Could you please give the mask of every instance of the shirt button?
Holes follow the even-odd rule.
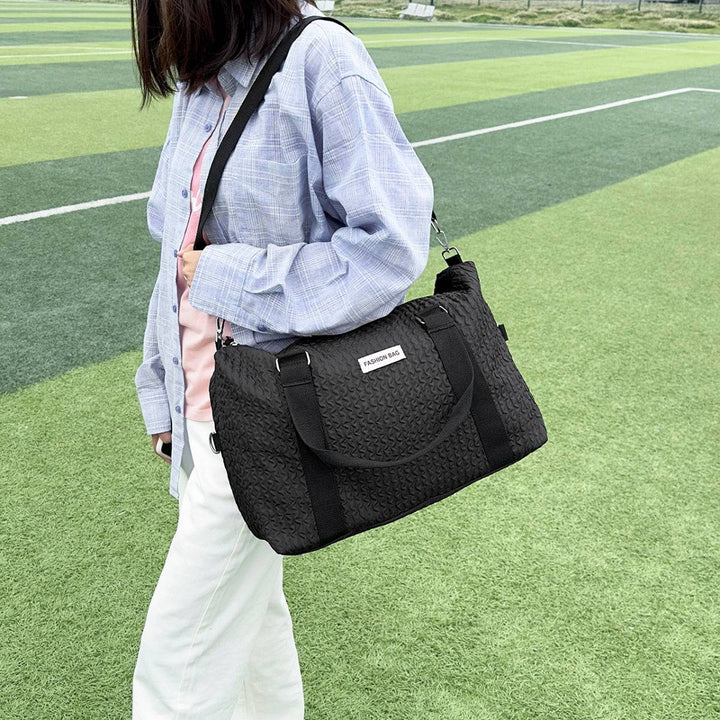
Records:
[[[177,311],[177,306],[175,305],[173,305],[172,308],[173,313],[176,313]]]
[[[177,357],[173,357],[173,363],[176,365],[178,365],[179,361]]]
[[[261,324],[261,325],[258,326],[258,331],[261,332],[265,332],[267,331],[267,327],[266,326]]]
[[[204,127],[204,129],[206,132],[210,132],[211,131],[213,126],[212,125],[211,123],[206,123]]]
[[[176,257],[178,256],[178,250],[173,250],[173,254],[175,258]]]
[[[187,198],[188,196],[188,192],[186,188],[183,188],[181,193],[183,198]]]
[[[176,412],[180,413],[181,411],[181,409],[179,405],[175,406],[175,408]]]

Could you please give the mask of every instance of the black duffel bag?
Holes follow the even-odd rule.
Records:
[[[235,501],[250,530],[280,554],[295,555],[312,551],[356,534],[393,521],[452,494],[475,481],[517,461],[545,443],[548,437],[539,409],[507,349],[504,328],[497,325],[482,295],[474,263],[462,261],[454,247],[443,251],[448,267],[437,275],[434,295],[403,303],[386,316],[343,334],[301,338],[277,354],[221,340],[224,321],[218,321],[214,372],[209,387],[215,431],[209,438],[215,452],[221,452]],[[195,249],[203,248],[202,230],[216,192],[224,163],[296,36],[311,20],[330,19],[317,16],[299,21],[271,55],[221,143],[208,175]],[[444,237],[433,212],[432,225]]]

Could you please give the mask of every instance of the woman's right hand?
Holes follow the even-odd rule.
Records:
[[[161,455],[157,452],[157,445],[158,439],[161,439],[163,443],[171,443],[172,437],[172,433],[169,431],[161,433],[152,435],[152,442],[153,452],[164,460],[167,464],[171,464],[171,461],[166,458],[165,456]]]

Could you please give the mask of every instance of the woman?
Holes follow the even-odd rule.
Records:
[[[208,388],[214,360],[215,318],[224,318],[235,341],[276,353],[300,335],[341,333],[389,313],[426,266],[433,194],[431,181],[399,125],[386,86],[360,40],[335,22],[315,21],[296,40],[228,162],[204,233],[208,244],[200,251],[192,250],[204,186],[216,148],[270,51],[299,17],[323,14],[305,0],[132,0],[133,41],[145,104],[153,96],[174,95],[172,114],[147,209],[150,235],[162,245],[159,272],[149,304],[142,363],[135,378],[142,414],[155,451],[158,440],[171,443],[170,493],[179,499],[178,525],[148,611],[133,680],[133,720],[192,719],[298,720],[304,716],[303,690],[291,619],[282,586],[282,556],[250,532],[235,504],[221,457],[211,451],[208,435],[214,430]]]

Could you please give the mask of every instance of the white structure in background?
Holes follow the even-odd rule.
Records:
[[[318,9],[324,13],[331,14],[334,10],[335,0],[316,0],[316,4]]]
[[[415,18],[425,19],[429,21],[433,20],[433,18],[435,7],[434,5],[423,4],[410,2],[407,8],[406,8],[399,13],[400,18],[408,17]]]

